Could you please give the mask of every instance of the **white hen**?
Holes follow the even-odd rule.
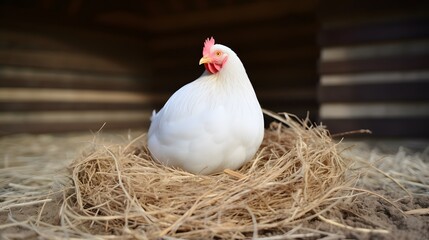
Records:
[[[262,141],[264,133],[264,123],[262,111],[253,88],[242,63],[236,54],[228,47],[215,43],[213,38],[206,40],[203,49],[203,56],[200,61],[200,65],[204,63],[206,70],[198,79],[184,86],[174,93],[158,113],[154,113],[151,119],[151,124],[148,134],[148,147],[153,157],[160,162],[167,165],[177,167],[196,174],[209,174],[228,169],[235,170],[252,158],[258,149]]]

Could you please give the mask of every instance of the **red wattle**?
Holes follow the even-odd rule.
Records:
[[[217,73],[221,68],[222,67],[216,64],[211,63],[207,63],[203,65],[205,66],[205,67],[207,71],[208,71],[213,74]]]

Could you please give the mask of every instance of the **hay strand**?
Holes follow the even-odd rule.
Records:
[[[421,208],[417,209],[414,209],[403,212],[408,215],[425,215],[429,214],[429,208]]]
[[[391,233],[387,230],[381,229],[371,229],[355,227],[348,226],[337,222],[333,220],[329,219],[326,218],[321,215],[317,215],[319,216],[317,217],[323,221],[336,226],[342,228],[349,230],[361,232],[366,233],[375,233],[384,234],[388,234]]]
[[[39,163],[21,158],[15,161],[8,155],[4,160],[0,175],[5,190],[0,192],[0,208],[4,211],[10,211],[9,223],[0,225],[0,229],[20,228],[32,230],[33,234],[26,232],[18,234],[8,232],[10,238],[37,236],[47,239],[206,239],[285,239],[320,238],[332,239],[347,238],[337,230],[332,231],[332,226],[345,230],[363,233],[385,234],[389,232],[386,226],[348,209],[370,195],[404,215],[418,216],[428,214],[426,206],[414,209],[404,208],[399,202],[363,186],[380,186],[381,179],[388,179],[392,186],[407,193],[410,200],[415,195],[408,187],[426,190],[428,165],[421,161],[403,161],[402,157],[383,157],[347,155],[351,148],[333,140],[325,126],[311,124],[308,119],[301,120],[290,114],[285,113],[277,114],[264,109],[264,113],[278,120],[267,129],[263,143],[255,158],[237,171],[229,170],[208,176],[200,176],[162,165],[152,159],[146,147],[145,133],[118,144],[100,144],[101,133],[97,132],[89,147],[79,156],[73,157],[67,171],[59,171],[65,167],[56,160],[48,163],[46,168],[34,171]],[[37,214],[26,219],[14,218],[12,212],[29,207],[38,208]],[[368,223],[365,227],[353,225],[342,220],[344,209],[362,222]],[[58,207],[58,222],[48,222],[45,213],[50,211],[55,203]],[[308,227],[310,222],[328,225],[322,230],[317,226]],[[399,160],[407,168],[397,168]]]
[[[351,163],[341,157],[337,149],[337,143],[333,142],[324,126],[311,125],[308,120],[300,120],[294,116],[285,113],[278,115],[268,111],[263,111],[281,122],[273,124],[267,132],[262,146],[255,159],[236,171],[226,170],[222,173],[206,176],[194,175],[181,170],[167,167],[153,161],[145,146],[144,134],[123,147],[119,145],[103,146],[76,160],[71,166],[72,177],[75,190],[72,197],[63,203],[64,214],[68,217],[65,223],[91,232],[90,226],[100,226],[108,232],[127,235],[143,230],[148,238],[166,237],[183,238],[203,237],[238,238],[252,237],[257,238],[261,232],[274,231],[291,228],[308,217],[315,218],[314,212],[319,212],[327,207],[332,208],[337,204],[337,200],[356,180],[346,179],[345,173]]]

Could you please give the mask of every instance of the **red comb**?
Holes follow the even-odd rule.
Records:
[[[206,56],[210,54],[210,49],[215,43],[215,41],[213,37],[209,38],[207,38],[204,43],[203,54],[203,56]]]

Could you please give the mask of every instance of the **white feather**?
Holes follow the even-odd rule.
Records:
[[[221,171],[226,168],[237,169],[253,157],[262,142],[264,131],[263,115],[258,100],[241,61],[233,51],[225,46],[217,44],[212,47],[221,50],[228,55],[228,60],[217,74],[211,74],[206,71],[196,80],[184,86],[174,93],[158,113],[154,112],[151,118],[152,122],[148,134],[148,148],[155,159],[167,165],[178,167],[196,174],[208,174]]]

